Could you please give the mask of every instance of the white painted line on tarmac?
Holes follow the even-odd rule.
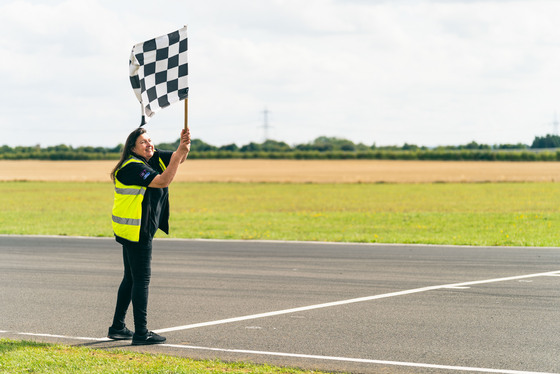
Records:
[[[379,360],[341,357],[313,355],[286,353],[246,350],[213,348],[183,345],[165,344],[161,344],[164,346],[183,349],[202,350],[259,355],[286,357],[311,359],[360,363],[384,365],[412,367],[419,368],[442,369],[447,370],[492,373],[513,374],[554,374],[554,373],[498,369],[456,366],[419,363]]]
[[[458,366],[418,363],[382,360],[354,358],[330,356],[312,355],[288,353],[236,349],[229,349],[206,347],[194,346],[175,344],[161,344],[157,346],[163,346],[172,348],[210,351],[248,354],[281,357],[299,358],[321,360],[359,363],[383,365],[422,368],[450,370],[453,371],[463,371],[489,373],[512,374],[553,374],[555,373],[498,369]],[[112,341],[111,339],[105,338],[79,337],[75,337],[63,335],[16,332],[12,332],[12,334],[27,336],[43,337],[47,337],[65,339],[93,341]],[[8,331],[0,330],[0,333],[11,333]]]
[[[308,306],[246,316],[175,327],[153,331],[160,333],[228,323],[298,312],[328,307],[373,300],[441,289],[464,289],[474,285],[532,278],[544,276],[560,276],[560,271],[555,271],[525,275],[491,279],[459,283],[426,287],[390,293]],[[175,348],[249,354],[311,359],[372,364],[448,370],[488,373],[513,374],[553,374],[555,373],[484,368],[445,365],[418,363],[354,358],[287,353],[232,349],[228,349],[171,344],[161,344],[165,346]],[[18,335],[94,341],[111,341],[111,339],[105,338],[77,337],[61,335],[17,332]],[[0,330],[0,333],[11,333],[8,331]]]
[[[453,288],[462,288],[474,285],[499,282],[523,279],[560,274],[560,271],[551,271],[553,272],[540,273],[492,279],[467,282],[451,284],[431,286],[371,296],[331,302],[270,312],[256,314],[225,319],[172,327],[155,330],[153,331],[157,333],[163,333],[197,328],[250,320],[275,316],[331,307],[386,298],[406,295],[440,289]]]

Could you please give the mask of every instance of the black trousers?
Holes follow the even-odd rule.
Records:
[[[123,278],[118,290],[116,307],[112,327],[116,329],[121,329],[125,327],[125,319],[128,308],[132,301],[135,328],[134,329],[136,334],[143,335],[147,332],[147,312],[149,288],[151,273],[152,242],[123,244],[123,252],[124,274]]]

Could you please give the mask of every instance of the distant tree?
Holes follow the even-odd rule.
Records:
[[[124,144],[120,143],[122,144],[120,144],[113,148],[109,148],[108,151],[108,152],[115,153],[121,153],[124,147]]]
[[[56,146],[50,147],[47,148],[48,151],[55,151],[59,152],[70,151],[72,150],[72,147],[69,146],[64,144],[61,144]]]
[[[235,143],[231,143],[233,144],[230,144],[219,147],[219,150],[224,151],[229,151],[234,152],[239,150],[239,148]]]
[[[252,142],[248,144],[243,146],[239,149],[242,152],[257,152],[262,151],[262,145],[257,143]]]
[[[518,143],[516,144],[504,144],[494,145],[493,148],[495,149],[502,150],[521,149],[526,149],[530,147],[526,144]]]
[[[180,142],[180,139],[178,139],[174,142],[170,143],[160,143],[156,145],[155,144],[155,148],[162,150],[173,151],[175,151],[177,148]]]
[[[458,147],[461,149],[476,150],[488,150],[492,148],[488,145],[483,144],[479,144],[476,142],[475,141],[471,141],[471,142],[463,146]]]
[[[199,139],[191,139],[191,149],[200,152],[209,151],[213,151],[218,149],[217,147],[210,145]],[[174,151],[178,148],[180,141],[179,137],[175,142],[171,143],[161,143],[155,146],[161,150],[167,150]]]
[[[312,143],[305,145],[299,145],[294,148],[302,151],[308,151],[313,150],[321,152],[336,151],[356,151],[356,145],[352,141],[345,139],[334,137],[330,137],[322,136],[315,139]]]
[[[210,151],[214,151],[218,149],[217,147],[209,144],[199,139],[192,139],[191,142],[191,149],[200,152]],[[178,147],[179,141],[179,140],[178,140],[177,145]],[[175,149],[177,148],[176,146]]]
[[[536,148],[556,148],[560,147],[560,136],[556,135],[547,134],[546,136],[542,137],[535,137],[535,138],[531,146],[531,148],[535,149]]]
[[[363,151],[361,152],[367,151],[371,148],[370,147],[362,143],[360,143],[356,145],[356,151]]]
[[[333,144],[336,140],[336,138],[332,138],[324,136],[322,136],[317,138],[313,141],[311,145],[313,150],[316,150],[321,152],[330,151],[334,149],[334,144]]]
[[[346,141],[341,141],[338,145],[342,151],[348,151],[352,152],[356,150],[356,147],[354,143],[348,140],[344,140]]]
[[[402,149],[401,147],[394,145],[391,145],[387,146],[378,146],[375,148],[373,149],[382,150],[387,150],[394,151]]]
[[[263,151],[272,152],[288,152],[292,150],[290,146],[286,143],[273,140],[266,140],[262,145],[262,149]]]
[[[405,143],[402,148],[402,150],[409,150],[414,151],[418,150],[419,147],[417,145]]]
[[[294,146],[294,149],[298,151],[310,151],[314,149],[312,145],[309,143],[305,143],[307,144],[298,144]]]

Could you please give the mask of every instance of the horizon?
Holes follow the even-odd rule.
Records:
[[[391,147],[402,148],[408,146],[412,146],[422,148],[435,149],[441,147],[460,147],[475,143],[480,146],[488,146],[492,147],[521,145],[531,147],[532,143],[538,138],[545,138],[551,136],[560,138],[560,136],[555,134],[546,134],[542,136],[536,136],[531,143],[525,143],[521,142],[515,143],[480,143],[473,140],[459,144],[443,144],[432,146],[410,143],[405,143],[401,145],[396,144],[380,145],[374,144],[356,143],[351,140],[338,137],[330,137],[321,135],[310,141],[301,143],[295,143],[291,144],[283,141],[272,139],[267,139],[263,141],[253,141],[243,144],[232,143],[219,145],[216,145],[194,137],[192,140],[199,140],[208,145],[213,146],[218,148],[227,146],[233,144],[240,148],[253,143],[261,145],[268,141],[288,144],[287,145],[292,148],[301,145],[313,144],[313,142],[320,138],[327,138],[351,142],[355,145],[363,145],[370,148],[374,146],[380,148],[387,148]],[[5,144],[0,144],[0,148],[6,146],[14,149],[18,147],[27,148],[39,147],[43,149],[51,147],[66,146],[76,149],[81,147],[102,148],[108,149],[122,146],[124,142],[118,144],[106,146],[98,145],[80,145],[76,146],[64,143],[44,145],[39,144],[29,145],[20,145],[12,146]],[[166,144],[171,144],[179,141],[179,137],[175,140],[162,142],[154,142],[154,146]]]

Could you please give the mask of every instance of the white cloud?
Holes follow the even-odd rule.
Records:
[[[486,143],[531,142],[534,136],[552,132],[553,113],[558,110],[559,44],[555,15],[560,12],[560,3],[548,0],[520,1],[389,1],[279,0],[230,2],[225,0],[148,2],[143,0],[116,2],[110,0],[28,1],[10,1],[0,7],[0,55],[1,102],[0,127],[5,137],[0,144],[21,145],[33,144],[116,145],[138,124],[140,110],[128,82],[128,55],[133,44],[169,32],[185,24],[189,24],[190,122],[193,135],[215,145],[262,141],[262,109],[270,109],[271,137],[293,144],[307,142],[321,135],[345,137],[357,142],[384,144],[416,143],[421,145],[458,144],[474,140]],[[158,113],[147,126],[156,142],[176,140],[182,124],[182,109],[177,105]]]

